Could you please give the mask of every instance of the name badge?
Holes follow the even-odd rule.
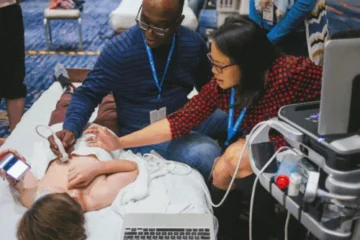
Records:
[[[151,124],[158,121],[163,119],[166,118],[166,107],[163,107],[158,110],[156,110],[150,111],[150,122]]]
[[[263,11],[263,19],[268,23],[266,24],[273,25],[274,23],[274,6],[272,2],[270,1],[267,5],[267,6]]]

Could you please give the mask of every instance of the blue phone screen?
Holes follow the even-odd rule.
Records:
[[[3,169],[4,170],[7,172],[9,169],[15,165],[18,160],[19,162],[19,160],[16,156],[12,155],[12,156],[8,158],[10,158],[4,166]]]
[[[29,168],[29,166],[18,158],[12,154],[9,154],[5,156],[0,165],[1,168],[9,175],[14,178],[18,180]]]

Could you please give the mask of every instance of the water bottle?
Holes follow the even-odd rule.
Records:
[[[290,177],[292,173],[296,172],[296,167],[300,159],[300,158],[292,154],[287,154],[283,156],[283,159],[279,165],[278,169],[275,175],[275,182],[277,186],[281,189],[284,189],[288,187],[290,183]]]

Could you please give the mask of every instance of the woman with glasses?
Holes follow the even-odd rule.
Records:
[[[88,140],[93,141],[91,145],[111,150],[157,143],[182,136],[188,133],[206,119],[218,108],[229,113],[228,138],[224,145],[224,154],[215,162],[212,178],[212,196],[215,203],[220,201],[229,185],[245,141],[244,136],[249,133],[256,124],[277,116],[279,108],[288,104],[316,100],[320,99],[320,92],[322,73],[322,68],[314,65],[309,59],[304,57],[282,56],[267,38],[265,32],[253,22],[247,19],[240,18],[229,20],[214,33],[211,52],[208,56],[213,66],[214,78],[202,88],[198,95],[194,97],[181,109],[166,118],[132,134],[120,138],[112,137],[110,133],[103,132],[95,126],[87,131],[96,135]],[[240,169],[236,174],[237,178],[233,187],[240,191],[231,191],[226,201],[220,208],[214,209],[220,224],[220,239],[240,239],[233,236],[228,238],[224,235],[235,233],[239,228],[239,194],[244,198],[241,199],[248,202],[254,177],[247,156],[246,151]],[[271,201],[271,196],[268,201],[263,201],[259,204],[255,203],[257,212],[263,214],[263,220],[271,217],[271,209],[267,208]],[[275,135],[270,138],[275,142],[276,148],[286,144],[280,136]],[[257,193],[260,199],[265,199],[267,194],[263,189],[263,193]],[[254,233],[263,233],[267,231],[254,231]],[[274,220],[269,219],[270,223]]]

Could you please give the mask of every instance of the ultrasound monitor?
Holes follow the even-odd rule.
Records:
[[[322,86],[319,117],[318,122],[318,134],[324,136],[334,134],[346,134],[360,130],[360,38],[354,38],[350,39],[339,39],[326,41],[325,49]]]
[[[360,168],[360,38],[349,38],[347,39],[333,39],[328,41],[325,46],[325,50],[321,96],[321,101],[314,102],[300,103],[284,106],[279,110],[278,119],[289,124],[304,133],[304,137],[301,144],[311,149],[316,149],[316,152],[325,157],[327,167],[341,171],[350,171]]]

